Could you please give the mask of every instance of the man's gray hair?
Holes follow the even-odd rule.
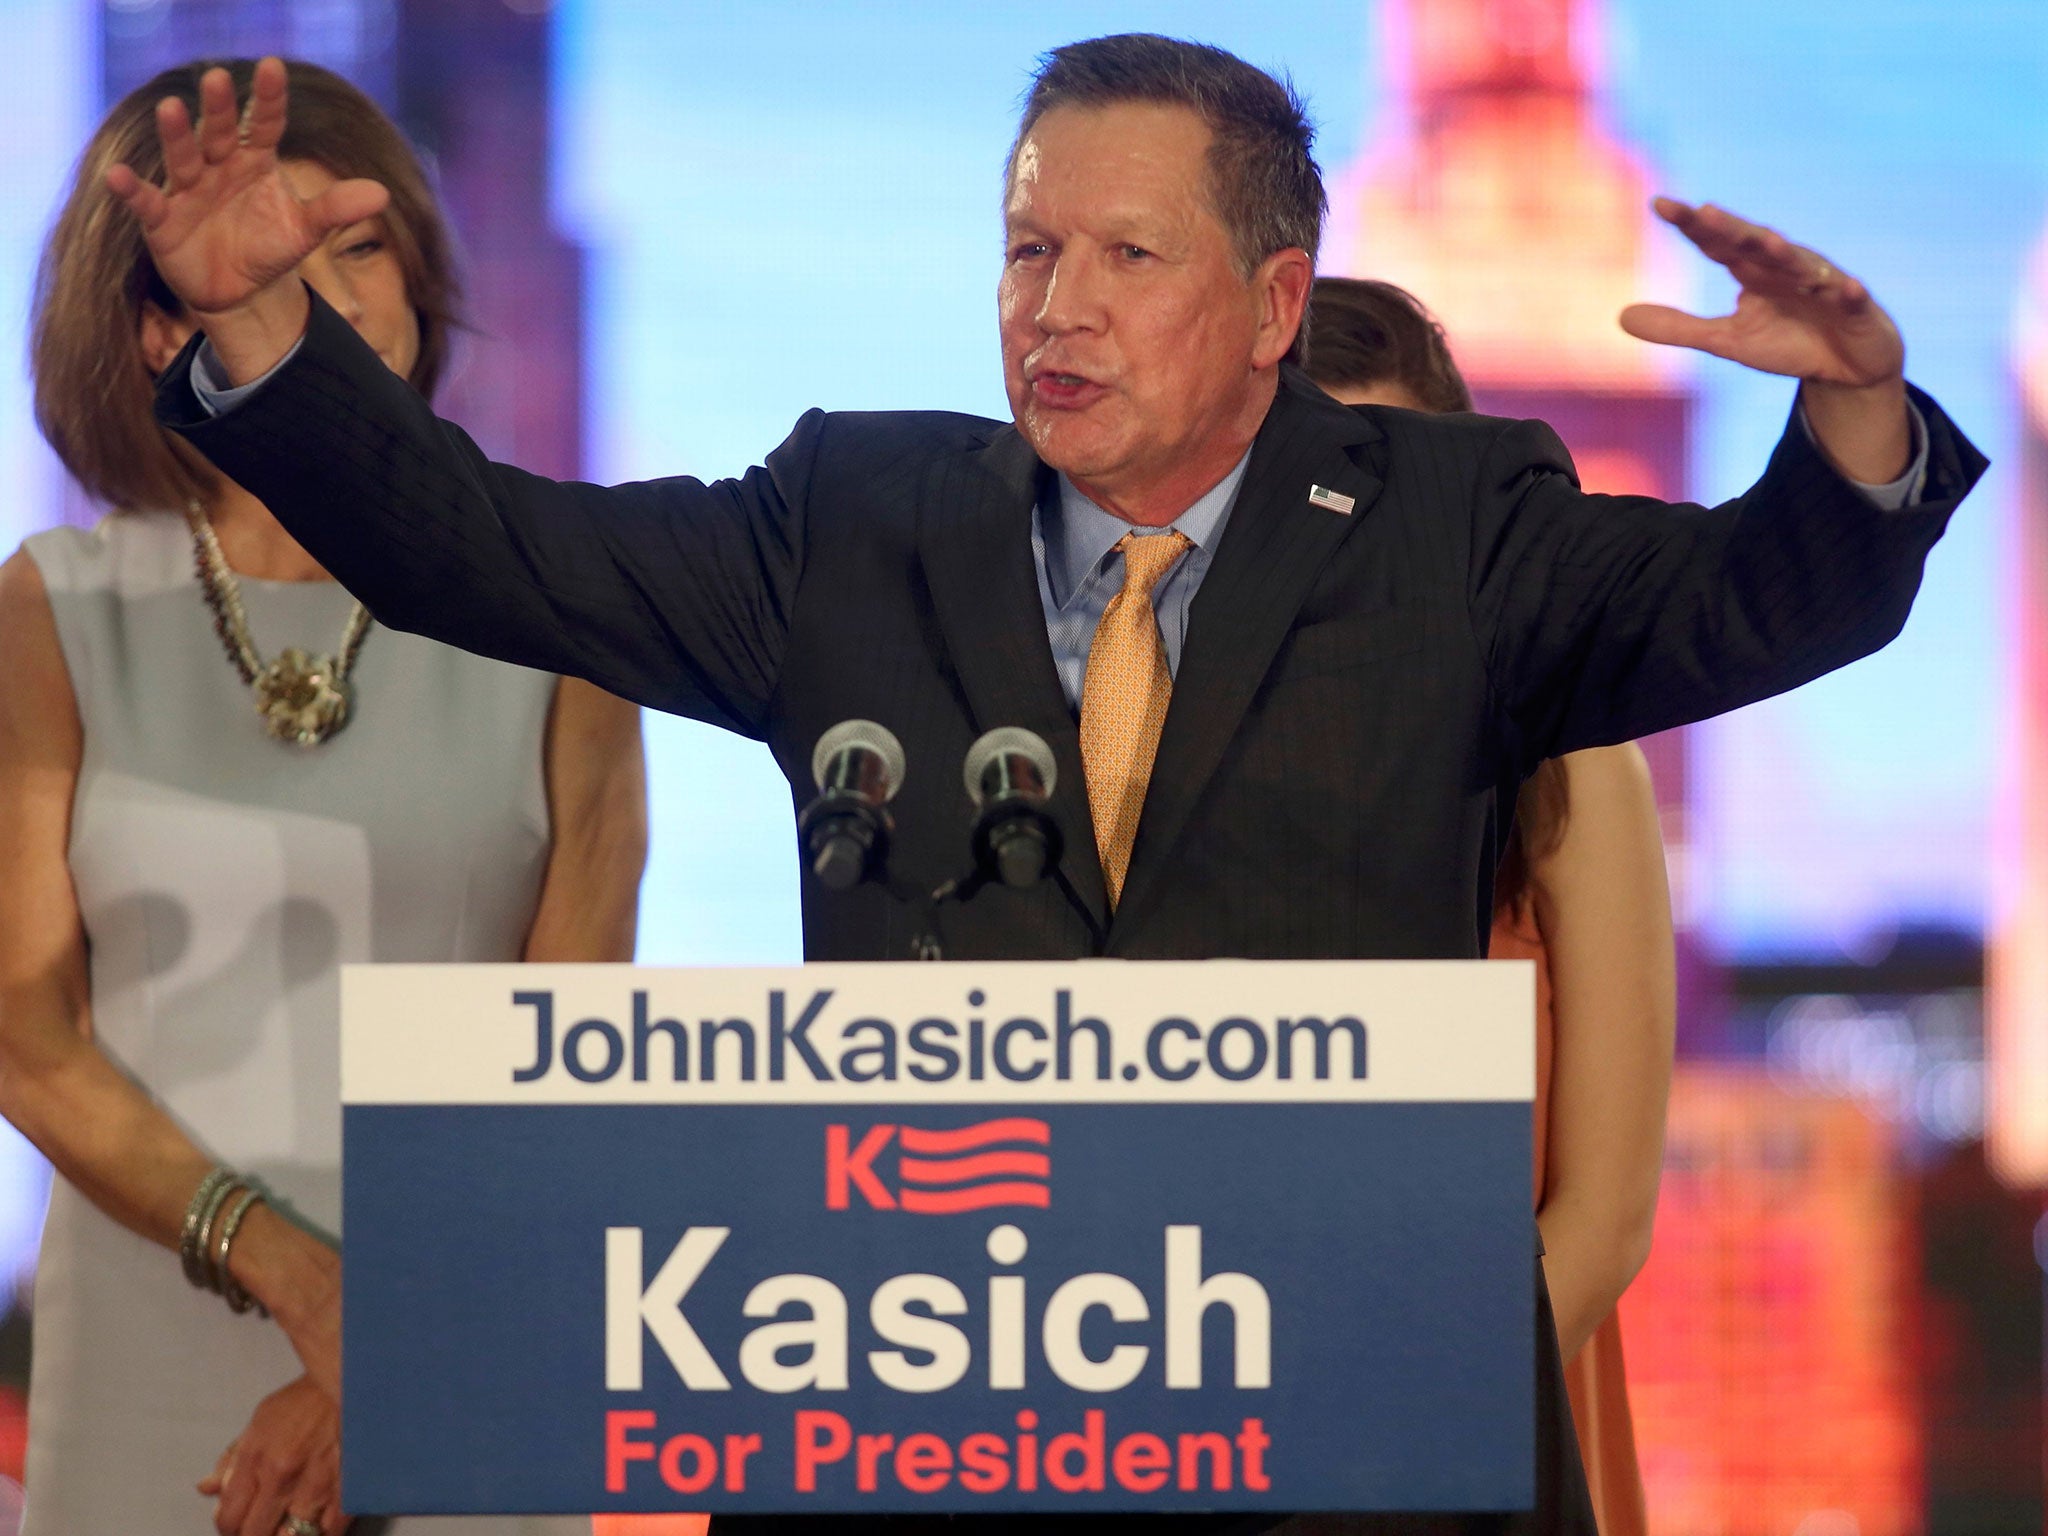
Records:
[[[1314,129],[1294,88],[1222,49],[1152,34],[1124,34],[1075,42],[1045,54],[1025,101],[1011,157],[1039,119],[1058,106],[1102,107],[1132,101],[1185,106],[1200,116],[1214,134],[1208,157],[1214,210],[1230,235],[1239,269],[1247,279],[1270,254],[1289,248],[1302,248],[1314,262],[1328,201],[1312,151]]]

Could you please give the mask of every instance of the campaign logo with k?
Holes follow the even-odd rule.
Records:
[[[834,1211],[853,1208],[856,1193],[867,1208],[922,1214],[950,1214],[1008,1206],[1047,1208],[1050,1202],[1050,1127],[1044,1120],[1014,1116],[941,1131],[891,1123],[871,1124],[856,1140],[850,1124],[828,1124],[825,1139],[825,1205]]]

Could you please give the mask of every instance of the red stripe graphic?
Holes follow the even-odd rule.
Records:
[[[1007,1141],[1026,1141],[1049,1146],[1050,1138],[1049,1124],[1041,1120],[1026,1118],[1011,1118],[990,1121],[949,1131],[934,1131],[905,1126],[900,1129],[900,1142],[904,1151],[927,1154],[953,1153]]]
[[[1050,1159],[1046,1154],[1020,1151],[998,1151],[950,1159],[937,1160],[903,1157],[899,1163],[900,1177],[907,1182],[927,1184],[958,1184],[996,1175],[1011,1174],[1043,1179],[1050,1177]]]
[[[1050,1124],[1037,1118],[1015,1117],[944,1130],[899,1126],[898,1201],[902,1211],[923,1214],[946,1214],[1004,1206],[1049,1207],[1050,1156],[1045,1152],[1000,1147],[1002,1143],[1028,1142],[1044,1148],[1050,1145]],[[913,1187],[956,1185],[952,1188]]]
[[[947,1191],[905,1189],[899,1192],[900,1207],[907,1212],[925,1214],[948,1214],[1004,1205],[1018,1205],[1049,1208],[1049,1191],[1044,1185],[1016,1182],[983,1185],[971,1188]]]
[[[905,1125],[899,1129],[899,1143],[903,1154],[898,1165],[900,1185],[962,1185],[953,1189],[899,1187],[900,1209],[918,1214],[947,1214],[1007,1205],[1049,1208],[1050,1157],[1044,1153],[1011,1149],[981,1151],[1006,1142],[1030,1142],[1042,1147],[1050,1145],[1050,1124],[1035,1118],[1018,1117],[988,1121],[948,1130],[929,1130]]]

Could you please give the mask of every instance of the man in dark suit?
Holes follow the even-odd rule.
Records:
[[[1808,250],[1717,210],[1660,203],[1660,211],[1744,284],[1736,315],[1711,321],[1639,306],[1629,329],[1802,378],[1798,415],[1753,491],[1714,510],[1581,494],[1558,440],[1541,425],[1337,406],[1292,368],[1325,201],[1298,102],[1271,78],[1218,51],[1145,37],[1097,39],[1051,55],[1028,102],[1010,167],[1000,310],[1013,425],[940,414],[807,416],[760,470],[715,486],[682,479],[608,489],[551,483],[484,460],[290,275],[312,245],[380,212],[381,189],[347,181],[302,204],[276,172],[285,112],[282,67],[267,65],[241,118],[224,80],[208,83],[198,131],[165,111],[166,188],[112,175],[210,346],[166,372],[159,409],[224,471],[256,494],[383,622],[536,667],[582,675],[617,693],[767,740],[802,802],[814,741],[837,720],[874,718],[910,746],[893,868],[926,889],[958,870],[968,809],[956,765],[982,730],[1024,725],[1055,746],[1065,854],[1053,882],[986,893],[948,918],[948,948],[961,956],[1473,957],[1483,950],[1492,877],[1517,783],[1540,759],[1693,721],[1791,687],[1882,645],[1904,621],[1927,551],[1983,462],[1928,399],[1907,394],[1898,334],[1861,285]],[[833,893],[805,878],[806,952],[817,959],[904,957],[916,925],[879,889]],[[1592,1529],[1548,1329],[1542,1340],[1538,1507],[1516,1529]],[[1337,1529],[1332,1517],[1301,1516],[1290,1530]]]

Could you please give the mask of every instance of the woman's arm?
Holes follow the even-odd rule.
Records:
[[[629,961],[633,958],[638,889],[646,848],[645,780],[638,709],[581,681],[566,678],[556,684],[547,726],[543,765],[553,842],[523,958],[530,961]],[[349,1522],[339,1508],[337,1399],[311,1390],[303,1378],[267,1398],[199,1491],[216,1499],[215,1528],[226,1536],[272,1536],[287,1513],[316,1519],[328,1536],[336,1536]]]
[[[82,753],[81,725],[40,572],[25,553],[16,553],[0,572],[0,809],[0,1110],[72,1183],[110,1217],[166,1248],[177,1249],[187,1204],[212,1163],[163,1110],[94,1046],[84,930],[66,858],[71,812]],[[324,1244],[259,1204],[241,1226],[230,1257],[234,1277],[279,1319],[314,1379],[339,1396],[338,1259]],[[175,1265],[167,1260],[162,1283],[182,1283]]]
[[[1538,1214],[1562,1354],[1569,1361],[1611,1311],[1650,1253],[1675,1036],[1675,960],[1663,847],[1648,765],[1637,746],[1585,750],[1565,757],[1569,809],[1562,840],[1531,872],[1536,918],[1550,960],[1555,1026],[1545,1185]]]
[[[635,951],[638,891],[647,852],[646,778],[638,708],[582,681],[565,677],[557,685],[548,723],[545,762],[552,845],[537,909],[522,955],[526,961],[632,961]]]

